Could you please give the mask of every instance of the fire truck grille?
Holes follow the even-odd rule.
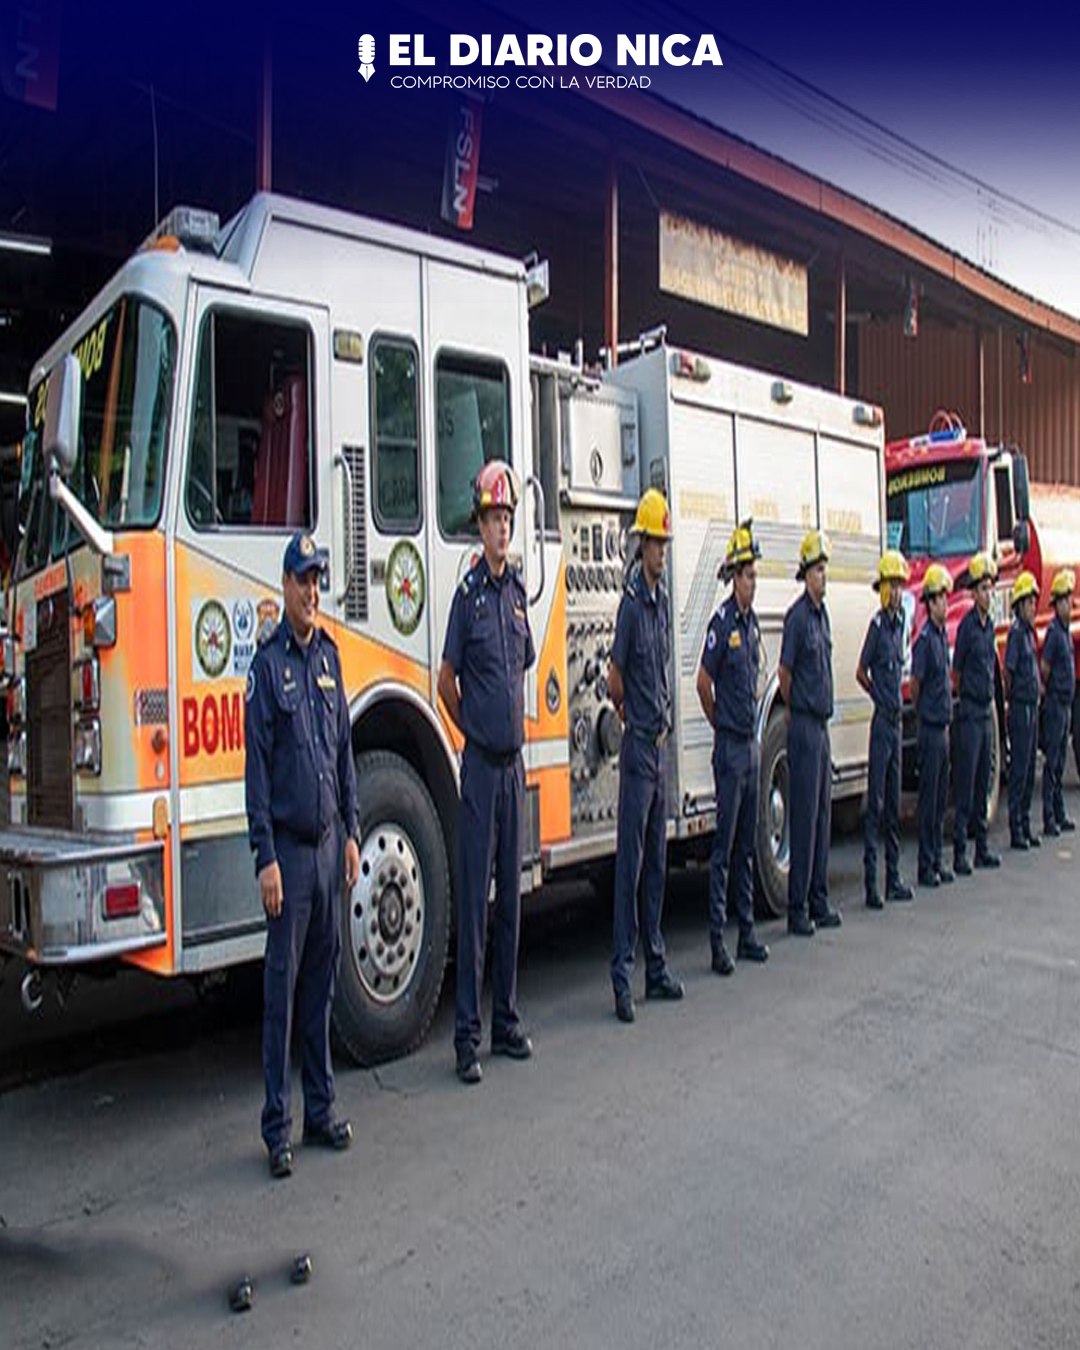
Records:
[[[27,766],[28,824],[71,828],[73,824],[73,765],[69,618],[68,593],[64,590],[37,603],[37,646],[26,658]]]
[[[157,725],[166,725],[168,721],[168,699],[167,690],[163,688],[138,689],[135,694],[134,717],[136,726]]]

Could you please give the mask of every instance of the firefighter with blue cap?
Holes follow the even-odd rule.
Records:
[[[284,618],[256,653],[248,675],[245,702],[245,789],[250,841],[268,926],[264,976],[263,1058],[265,1097],[261,1126],[272,1177],[288,1177],[293,1163],[290,1108],[290,1040],[295,1019],[301,1048],[304,1101],[303,1143],[343,1149],[352,1141],[351,1125],[333,1117],[334,1083],[329,1040],[331,1010],[340,951],[339,902],[341,879],[350,890],[358,880],[357,797],[350,719],[337,647],[327,632],[317,625],[320,583],[327,571],[327,558],[309,535],[300,531],[291,538],[283,559]]]
[[[1062,784],[1076,685],[1075,653],[1070,627],[1075,576],[1071,569],[1063,569],[1056,574],[1050,587],[1054,616],[1047,630],[1040,663],[1045,686],[1043,715],[1044,737],[1044,765],[1042,791],[1044,836],[1056,837],[1075,830],[1075,824],[1065,813]]]
[[[912,900],[914,892],[901,876],[899,827],[902,739],[902,702],[901,691],[904,657],[904,617],[901,604],[904,584],[910,576],[907,561],[898,550],[885,550],[879,562],[874,588],[880,595],[881,607],[871,620],[856,669],[856,681],[871,697],[874,707],[870,733],[868,784],[864,840],[864,881],[866,906],[879,911],[884,905],[877,883],[877,845],[879,830],[884,827],[886,859],[885,900],[899,902]]]
[[[1032,832],[1030,814],[1035,775],[1040,687],[1040,676],[1034,622],[1038,591],[1038,581],[1030,571],[1022,571],[1014,584],[1012,591],[1013,619],[1007,639],[1005,658],[1005,690],[1008,703],[1008,727],[1011,753],[1009,776],[1009,819],[1011,848],[1021,851],[1039,847],[1041,842]]]
[[[729,977],[736,967],[724,943],[729,864],[734,875],[739,932],[736,953],[738,959],[761,963],[768,959],[768,948],[758,940],[753,924],[753,856],[757,816],[760,752],[755,733],[758,683],[761,665],[761,632],[753,607],[760,547],[752,532],[752,520],[744,521],[733,531],[718,576],[731,584],[732,592],[713,615],[707,631],[697,678],[697,692],[705,717],[715,731],[713,765],[716,800],[716,824],[710,865],[709,924],[713,972]]]
[[[932,889],[954,881],[954,874],[944,863],[942,838],[949,783],[949,729],[952,718],[952,688],[946,620],[949,593],[953,590],[953,577],[940,563],[930,563],[923,577],[922,594],[929,615],[913,648],[911,686],[917,721],[918,773],[918,885]]]
[[[632,564],[617,614],[608,678],[610,696],[625,725],[621,744],[614,896],[613,949],[610,967],[617,1017],[624,1023],[634,1022],[636,1014],[631,985],[638,934],[638,904],[640,892],[647,999],[679,1000],[685,988],[667,969],[661,922],[666,870],[666,746],[673,724],[669,668],[671,655],[667,593],[662,580],[671,528],[667,502],[661,492],[651,487],[640,498],[632,530],[639,540],[639,556]]]
[[[831,624],[825,601],[830,544],[824,530],[810,529],[800,543],[797,579],[804,582],[804,591],[785,614],[778,675],[780,692],[788,714],[787,749],[789,776],[790,859],[788,885],[788,932],[797,936],[812,937],[817,929],[840,927],[841,914],[828,903],[828,868],[831,821],[831,752],[828,725],[834,710]]]
[[[974,866],[978,868],[999,868],[1002,860],[988,846],[988,798],[992,768],[993,720],[995,713],[995,684],[997,665],[995,624],[990,612],[997,570],[993,559],[984,552],[971,557],[963,581],[974,593],[974,604],[958,625],[953,661],[958,696],[954,729],[954,845],[953,872],[959,876],[972,875],[972,865],[967,856],[968,823],[974,823],[975,848]]]
[[[521,1025],[517,1003],[517,966],[520,925],[520,895],[524,834],[525,780],[522,750],[524,739],[524,676],[536,658],[527,612],[527,594],[519,572],[508,562],[514,515],[520,493],[518,480],[508,463],[491,459],[474,481],[473,516],[479,527],[482,550],[454,593],[438,679],[438,692],[454,724],[466,739],[461,761],[460,790],[455,1047],[457,1077],[465,1084],[480,1083],[481,1002],[489,891],[494,871],[492,1053],[523,1061],[532,1055],[532,1043]]]

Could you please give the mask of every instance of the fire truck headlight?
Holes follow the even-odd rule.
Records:
[[[99,775],[101,771],[101,733],[100,722],[97,718],[77,723],[75,727],[73,761],[76,772]]]
[[[116,599],[111,596],[101,596],[93,600],[83,611],[83,632],[84,642],[87,647],[108,648],[115,646],[117,638],[117,626]]]
[[[26,731],[23,729],[9,736],[8,747],[8,771],[10,775],[25,776],[26,768]]]
[[[17,679],[13,679],[8,688],[7,695],[7,716],[9,727],[16,727],[26,722],[26,695],[25,676]]]
[[[82,713],[97,711],[100,705],[100,667],[97,655],[91,655],[75,663],[72,668],[72,696],[73,706]]]

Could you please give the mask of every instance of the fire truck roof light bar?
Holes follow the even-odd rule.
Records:
[[[164,219],[160,221],[144,243],[145,248],[168,239],[175,239],[183,246],[202,251],[213,252],[220,229],[220,219],[216,212],[185,206],[177,206],[172,209]]]
[[[962,425],[952,428],[937,430],[916,438],[912,438],[909,443],[911,447],[919,447],[964,441],[968,438],[966,429]]]

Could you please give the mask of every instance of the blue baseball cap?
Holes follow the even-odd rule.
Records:
[[[328,571],[328,560],[325,550],[317,548],[314,539],[305,531],[298,531],[291,538],[285,550],[283,560],[283,572],[299,577],[306,574],[312,570],[317,569],[323,572]]]

